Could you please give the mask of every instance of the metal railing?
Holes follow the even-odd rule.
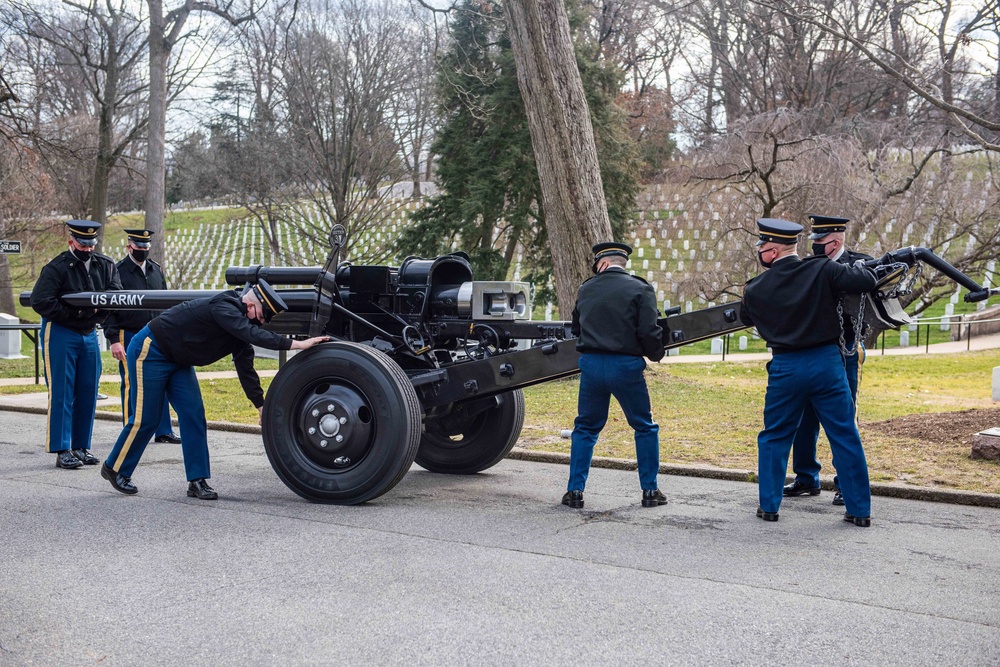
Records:
[[[971,341],[973,337],[973,328],[980,324],[995,323],[1000,322],[1000,319],[965,320],[965,313],[956,315],[924,318],[915,322],[916,339],[912,345],[902,346],[894,346],[895,349],[918,348],[921,344],[921,331],[923,331],[924,353],[930,353],[929,348],[931,344],[931,327],[948,327],[950,332],[951,327],[967,327],[963,336],[966,342],[966,351],[971,351]],[[728,355],[737,354],[730,351],[730,340],[735,335],[727,332],[722,339],[723,341],[721,354],[723,362]],[[885,334],[897,330],[883,330],[872,349],[879,349],[881,355],[885,355]],[[947,340],[949,341],[939,341],[935,344],[961,341]],[[912,325],[908,325],[904,328],[908,330]],[[900,331],[905,330],[901,326]]]

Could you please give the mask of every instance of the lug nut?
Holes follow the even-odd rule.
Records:
[[[313,411],[312,409],[311,415],[314,417],[318,417],[319,413],[320,412],[316,409],[314,409]]]
[[[334,404],[328,404],[327,409],[328,412],[333,412],[335,408]]]
[[[338,434],[335,438],[336,442],[340,443],[341,442],[344,440],[343,436]]]
[[[310,435],[314,435],[316,432],[316,428],[312,427],[311,426],[308,430],[308,432]]]
[[[340,424],[346,424],[347,420],[347,418],[345,417],[340,417],[339,420]]]
[[[321,440],[319,444],[320,444],[320,447],[324,448],[328,446],[328,441],[326,440]]]

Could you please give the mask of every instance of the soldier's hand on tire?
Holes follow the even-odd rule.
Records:
[[[328,336],[319,336],[300,341],[298,340],[293,340],[290,349],[297,350],[301,350],[308,349],[320,343],[329,341],[332,339]]]

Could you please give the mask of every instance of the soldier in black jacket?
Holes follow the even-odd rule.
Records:
[[[744,324],[754,326],[772,350],[764,409],[764,428],[758,436],[759,517],[767,521],[777,521],[792,439],[806,405],[812,406],[830,441],[847,509],[844,519],[862,527],[870,526],[870,488],[866,458],[854,418],[854,408],[839,345],[841,326],[835,309],[839,293],[867,293],[875,287],[874,273],[863,267],[851,267],[832,261],[824,255],[800,259],[794,250],[802,225],[775,219],[760,219],[759,224],[758,258],[767,270],[747,283],[744,290],[741,317]]]
[[[127,242],[127,256],[115,264],[124,290],[164,290],[168,288],[160,265],[148,257],[153,231],[144,229],[126,229]],[[121,310],[111,312],[104,325],[104,334],[110,345],[112,356],[118,361],[121,380],[120,394],[122,403],[123,424],[129,423],[128,401],[129,387],[133,380],[127,373],[126,350],[132,338],[157,315],[157,311]],[[162,417],[155,431],[155,442],[178,444],[182,441],[173,433],[168,403],[164,402]]]
[[[98,238],[99,223],[85,220],[71,220],[66,223],[69,232],[68,249],[43,267],[31,295],[31,307],[41,315],[41,341],[49,398],[46,440],[47,451],[57,453],[57,467],[71,469],[100,462],[90,452],[101,366],[101,358],[96,326],[105,320],[108,312],[96,309],[81,309],[64,305],[59,298],[73,292],[119,290],[121,286],[113,260],[94,251]]]
[[[784,487],[784,496],[791,497],[807,494],[811,496],[820,494],[819,475],[822,467],[815,454],[819,431],[819,421],[812,407],[807,405],[793,440],[792,455],[792,466],[796,479]],[[812,226],[812,253],[817,256],[828,256],[831,260],[848,265],[853,265],[859,260],[872,260],[871,256],[849,250],[845,245],[847,218],[814,215],[810,215]],[[857,313],[843,308],[844,355],[845,369],[856,412],[858,388],[860,379],[860,368],[865,358],[865,350],[861,341],[856,341],[855,328]],[[834,476],[835,493],[832,505],[842,506],[844,502],[839,485],[839,478]]]
[[[161,417],[165,399],[175,406],[183,438],[182,449],[188,485],[187,496],[215,500],[218,494],[207,484],[210,472],[204,407],[194,367],[210,364],[231,354],[245,395],[262,412],[264,396],[255,367],[253,345],[275,350],[306,349],[329,339],[325,336],[293,341],[260,327],[288,306],[265,280],[240,292],[230,290],[217,295],[184,302],[165,311],[137,333],[127,348],[127,362],[130,376],[140,379],[129,388],[129,420],[104,464],[100,473],[116,490],[130,495],[137,492],[131,476]]]
[[[561,503],[574,508],[584,507],[583,494],[595,444],[607,420],[611,395],[618,400],[629,424],[634,430],[638,469],[642,491],[642,507],[654,507],[668,502],[656,484],[659,462],[658,426],[652,419],[648,390],[643,373],[646,366],[643,356],[658,362],[664,355],[661,327],[657,324],[658,312],[652,288],[643,279],[626,273],[625,268],[631,248],[623,243],[602,243],[594,246],[595,259],[592,268],[596,275],[581,284],[573,314],[572,331],[577,337],[577,349],[581,352],[579,366],[581,371],[577,415],[572,436],[569,483]]]

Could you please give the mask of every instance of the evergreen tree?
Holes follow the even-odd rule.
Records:
[[[444,123],[431,149],[438,159],[437,179],[442,191],[412,216],[415,224],[402,234],[397,244],[401,253],[434,256],[450,250],[453,243],[470,255],[478,280],[506,279],[518,243],[526,250],[522,262],[526,278],[543,290],[536,298],[554,301],[554,293],[545,289],[551,274],[551,253],[546,236],[540,189],[525,111],[519,91],[513,57],[500,2],[493,0],[464,0],[452,13],[452,46],[439,65],[437,96]],[[613,102],[619,84],[618,73],[587,54],[596,53],[577,27],[577,57],[595,130],[603,180],[615,237],[620,239],[629,229],[638,191],[639,161],[622,113]],[[582,24],[581,13],[571,10],[577,18],[576,27]]]

